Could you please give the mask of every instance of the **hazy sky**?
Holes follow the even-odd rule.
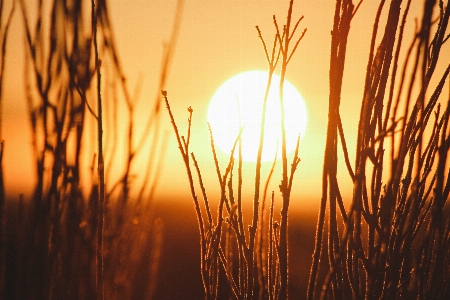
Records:
[[[186,0],[184,7],[179,38],[166,87],[175,117],[183,134],[186,130],[187,106],[194,108],[191,148],[196,154],[208,188],[217,187],[217,179],[213,169],[206,120],[208,103],[217,88],[230,77],[242,71],[267,69],[264,53],[254,25],[259,25],[266,42],[271,45],[274,34],[272,17],[275,13],[279,24],[285,24],[288,0],[202,0]],[[297,36],[306,27],[307,32],[288,68],[287,77],[297,88],[304,97],[308,112],[307,130],[300,148],[301,163],[295,177],[293,205],[303,205],[299,199],[319,200],[320,194],[322,163],[327,115],[329,55],[334,1],[302,0],[295,3],[293,16],[295,20],[304,15]],[[157,85],[164,41],[169,40],[177,1],[159,0],[110,0],[110,13],[120,56],[122,60],[130,90],[135,86],[138,76],[142,76],[143,87],[140,94],[138,119],[145,119],[147,110],[157,95]],[[28,126],[21,82],[23,47],[19,15],[16,12],[8,49],[3,115],[5,124],[3,131],[6,142],[5,166],[7,188],[15,182],[22,182],[21,190],[25,189],[25,177],[31,176],[31,152],[26,150],[30,143],[30,136],[24,124]],[[350,33],[341,106],[342,118],[353,163],[356,128],[371,33],[376,8],[372,1],[364,1],[354,19]],[[189,191],[184,168],[165,110],[162,121],[170,136],[165,165],[158,190],[159,194],[168,194],[174,198],[188,196]],[[248,194],[252,194],[254,165],[246,164]],[[276,193],[280,178],[279,173],[274,175],[272,188]],[[340,162],[341,178],[348,178],[341,157]],[[226,155],[218,155],[223,169],[227,160]],[[346,186],[341,187],[344,193],[351,193],[350,180]],[[412,15],[408,20],[410,26],[414,27]],[[450,53],[448,45],[445,53]]]

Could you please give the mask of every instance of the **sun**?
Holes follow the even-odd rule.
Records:
[[[268,79],[268,73],[264,71],[247,71],[231,77],[218,88],[210,101],[207,118],[212,130],[215,143],[220,149],[229,155],[241,128],[243,128],[242,135],[242,156],[244,161],[256,161],[259,143],[263,102]],[[306,131],[307,119],[307,112],[303,98],[296,88],[285,79],[284,86],[284,104],[287,153],[292,152],[295,148],[298,136],[303,137]],[[268,97],[264,132],[265,136],[262,154],[262,161],[273,161],[278,147],[278,158],[281,157],[281,113],[279,93],[279,76],[274,74]],[[235,158],[239,157],[236,150]]]

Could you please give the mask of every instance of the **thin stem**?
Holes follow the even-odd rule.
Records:
[[[105,200],[105,184],[104,171],[103,148],[103,135],[102,112],[101,83],[100,61],[99,59],[97,39],[97,11],[95,7],[95,0],[91,0],[92,18],[92,26],[95,55],[95,63],[97,71],[97,104],[98,110],[97,114],[98,118],[97,122],[98,146],[98,169],[99,183],[98,187],[99,189],[98,193],[99,197],[98,229],[97,234],[97,299],[102,300],[104,299],[104,280],[103,276],[104,262],[104,242],[103,238],[104,234],[104,224],[106,203]]]

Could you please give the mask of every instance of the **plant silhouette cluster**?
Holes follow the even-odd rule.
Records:
[[[288,168],[284,119],[283,87],[288,64],[298,45],[306,32],[306,28],[295,41],[295,45],[291,44],[302,17],[296,23],[291,25],[293,0],[290,0],[286,24],[280,30],[276,17],[272,17],[276,31],[271,53],[267,48],[259,27],[255,27],[262,42],[269,69],[269,74],[263,103],[259,147],[255,163],[255,180],[252,217],[246,233],[242,208],[242,157],[241,134],[237,137],[231,153],[228,165],[223,173],[220,169],[215,148],[213,133],[209,127],[212,151],[220,190],[220,200],[218,205],[217,220],[213,220],[210,205],[200,170],[194,154],[189,152],[190,132],[193,109],[189,107],[188,129],[187,137],[180,134],[171,111],[166,90],[161,92],[165,101],[187,172],[191,192],[199,225],[201,270],[205,299],[216,299],[220,298],[219,289],[237,299],[288,299],[288,211],[294,174],[300,161],[298,154],[300,136],[298,139],[294,157],[290,169]],[[267,206],[265,202],[268,184],[272,176],[275,159],[263,190],[261,182],[261,167],[266,108],[269,90],[278,63],[280,63],[281,134],[282,179],[279,186],[282,197],[282,205],[279,221],[275,220],[274,211],[275,192],[271,193],[271,201]],[[197,174],[205,211],[201,209],[202,204],[197,194],[194,181]],[[266,210],[269,210],[268,227],[264,226]],[[238,176],[237,183],[232,178],[237,167]],[[238,150],[239,156],[236,168],[234,155]],[[265,241],[265,229],[269,238]],[[225,276],[218,276],[221,271]]]
[[[381,0],[374,22],[357,134],[356,161],[351,164],[339,110],[347,49],[347,40],[350,33],[351,22],[362,2],[355,5],[351,0],[336,0],[332,34],[329,79],[330,83],[327,133],[323,169],[322,194],[309,282],[306,293],[308,299],[401,299],[411,297],[422,299],[445,299],[450,297],[450,221],[448,203],[450,188],[449,156],[450,144],[450,98],[442,93],[450,71],[448,60],[440,58],[442,47],[449,40],[448,26],[450,7],[449,2],[424,1],[422,15],[410,44],[404,47],[404,32],[411,1],[393,0],[388,4]],[[256,163],[253,217],[247,237],[244,232],[241,204],[241,159],[238,163],[237,202],[232,179],[234,164],[233,154],[240,142],[238,137],[223,176],[219,169],[211,132],[211,146],[221,189],[217,221],[213,223],[205,190],[194,154],[188,152],[192,109],[188,109],[190,114],[187,141],[179,134],[167,99],[167,92],[162,91],[188,173],[189,181],[199,223],[201,248],[201,270],[206,299],[217,299],[220,286],[226,286],[236,299],[286,299],[288,295],[287,223],[292,179],[299,160],[297,147],[289,177],[287,165],[284,133],[282,140],[282,156],[283,172],[280,187],[282,198],[281,220],[274,222],[274,192],[271,197],[267,244],[263,244],[264,197],[260,199],[260,147]],[[287,65],[303,34],[294,47],[292,53],[288,54],[289,45],[298,22],[290,34],[290,25],[293,1],[290,1],[286,25],[281,32],[274,16],[276,35],[272,53],[268,52],[260,31],[257,27],[269,65],[269,85],[277,63],[281,60],[281,106],[283,102],[282,86]],[[339,143],[342,147],[345,164],[353,184],[352,199],[342,199],[337,172]],[[202,215],[190,164],[191,157],[198,177],[208,217]],[[264,139],[264,107],[262,119],[260,145]],[[225,280],[219,282],[219,270],[225,273]],[[387,17],[383,27],[381,15],[384,9]],[[223,213],[227,213],[225,229],[223,226]],[[233,264],[233,254],[238,256],[237,265]],[[443,71],[436,67],[442,63],[445,67]]]
[[[13,0],[6,3],[0,0],[0,16],[7,14],[7,22],[1,20],[1,79],[3,79],[9,27],[14,13],[22,19],[25,36],[25,67],[24,72],[27,105],[32,135],[32,147],[35,166],[36,182],[31,199],[22,198],[5,201],[2,173],[0,171],[1,193],[1,214],[0,299],[120,299],[151,298],[156,286],[163,234],[163,222],[152,216],[152,200],[161,165],[164,143],[159,129],[160,100],[149,106],[148,120],[143,132],[136,133],[135,109],[138,95],[130,93],[117,51],[106,0],[77,1],[65,0],[36,1]],[[164,87],[177,36],[182,8],[180,0],[171,39],[165,52],[159,84],[159,90]],[[135,180],[138,155],[146,158],[138,164],[146,166],[142,181]],[[116,124],[126,119],[124,136]],[[92,161],[90,169],[85,161]]]
[[[139,85],[134,93],[130,91],[117,51],[106,0],[49,0],[33,2],[34,10],[26,0],[0,1],[0,299],[151,299],[156,287],[163,237],[163,220],[153,218],[153,200],[166,140],[160,131],[161,101],[159,91],[150,107],[144,131],[137,130],[136,114]],[[450,90],[446,93],[450,75],[449,59],[443,54],[449,41],[450,0],[423,0],[421,14],[415,22],[413,37],[408,37],[412,0],[380,0],[373,25],[358,124],[355,149],[349,149],[340,112],[348,43],[354,17],[365,2],[348,0],[336,0],[330,47],[328,121],[323,166],[321,196],[308,286],[304,290],[306,299],[450,299]],[[243,169],[241,135],[237,136],[225,170],[220,169],[214,142],[214,132],[210,131],[211,149],[219,188],[218,205],[215,215],[195,154],[190,152],[193,109],[189,107],[187,135],[180,134],[170,107],[165,86],[181,20],[183,1],[179,0],[170,41],[165,49],[158,86],[168,111],[187,174],[199,230],[200,274],[206,299],[289,299],[289,268],[298,263],[289,259],[289,232],[288,221],[294,175],[299,164],[300,136],[292,161],[288,162],[283,116],[281,145],[280,212],[276,211],[277,192],[268,190],[276,162],[275,158],[264,182],[261,166],[267,96],[271,84],[280,84],[281,111],[283,115],[283,86],[289,62],[307,31],[297,34],[301,18],[293,22],[293,0],[289,1],[285,26],[273,17],[275,33],[270,47],[256,26],[268,66],[268,79],[264,101],[258,152],[255,164],[252,214],[248,216],[243,213]],[[31,132],[35,182],[31,198],[5,199],[3,156],[8,141],[3,142],[2,104],[8,44],[11,24],[14,15],[21,18],[25,36],[24,81]],[[348,199],[341,194],[338,157],[341,153],[354,191]],[[137,166],[143,156],[146,167],[141,182],[136,179]],[[280,72],[280,82],[272,83],[274,71]],[[355,162],[349,161],[354,150]]]
[[[450,220],[448,202],[450,187],[449,165],[450,135],[450,95],[441,95],[449,78],[450,67],[448,57],[440,56],[444,43],[449,40],[448,27],[450,5],[441,1],[423,1],[423,14],[415,29],[412,41],[405,47],[404,32],[411,1],[380,1],[374,23],[356,139],[356,159],[354,165],[350,163],[339,111],[348,37],[352,20],[360,4],[355,7],[352,1],[336,1],[331,44],[329,110],[323,172],[322,195],[318,220],[315,246],[308,290],[308,299],[407,299],[413,297],[419,299],[445,299],[450,297]],[[337,155],[340,143],[349,175],[353,183],[353,193],[349,207],[345,207],[339,188],[339,181],[337,177]],[[382,10],[387,10],[385,24],[381,23]],[[324,227],[327,223],[328,238],[324,236]],[[440,63],[444,66],[444,71],[437,68]]]

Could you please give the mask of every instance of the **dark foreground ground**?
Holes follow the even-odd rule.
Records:
[[[192,201],[189,197],[182,199],[157,199],[154,203],[154,217],[163,222],[163,241],[155,292],[153,299],[159,300],[200,299],[204,298],[203,288],[200,273],[200,267],[198,225]],[[307,211],[290,209],[289,216],[289,263],[290,267],[289,280],[289,293],[290,299],[305,299],[308,277],[313,249],[317,212],[311,208]],[[17,201],[9,201],[8,220],[5,224],[8,247],[6,258],[6,266],[9,271],[5,274],[6,278],[0,278],[0,299],[19,299],[23,289],[28,289],[29,287],[18,274],[22,267],[28,268],[22,260],[25,249],[19,248],[24,245],[24,229],[20,221],[25,213],[20,209]],[[148,276],[141,276],[142,280],[138,280],[135,284],[140,285],[133,288],[137,291],[146,291]],[[244,223],[248,224],[251,213],[251,208],[244,208]],[[149,261],[142,261],[143,271],[148,265]],[[141,299],[146,297],[136,293],[135,299]],[[220,299],[228,299],[228,297],[221,295]],[[1,290],[6,285],[7,292]],[[277,220],[280,216],[274,216]]]
[[[162,218],[164,225],[164,241],[157,286],[154,299],[203,299],[203,289],[200,276],[199,255],[199,242],[197,222],[191,199],[185,201],[159,201],[155,204],[156,216]],[[317,214],[313,211],[301,212],[291,210],[289,217],[289,262],[290,266],[289,281],[289,293],[290,299],[304,299],[306,294],[306,288],[313,249]]]

